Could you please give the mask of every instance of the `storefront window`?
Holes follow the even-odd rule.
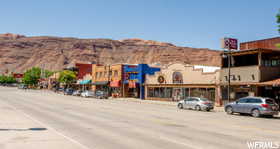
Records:
[[[159,88],[154,88],[154,97],[159,97]]]
[[[154,88],[148,88],[148,97],[154,97]]]
[[[166,92],[165,90],[165,98],[172,98],[172,88],[165,88]]]
[[[148,92],[147,96],[150,97],[165,98],[172,98],[172,88],[160,87],[162,88],[148,88]]]
[[[118,71],[116,69],[114,72],[114,77],[118,77]]]
[[[190,89],[188,88],[184,88],[183,91],[183,97],[184,99],[191,96],[190,95],[189,93]]]
[[[95,75],[96,75],[96,79],[100,78],[99,77],[98,74],[100,73],[96,72]]]

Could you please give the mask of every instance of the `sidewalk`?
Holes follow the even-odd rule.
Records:
[[[172,106],[176,107],[178,103],[176,102],[163,101],[147,100],[143,100],[136,98],[108,98],[111,100],[117,100],[124,101],[135,102],[143,104],[155,104],[159,105]],[[224,108],[223,106],[221,107],[214,107],[214,111],[217,112],[224,112]]]
[[[0,148],[3,149],[63,149],[61,148],[70,149],[82,149],[83,147],[78,144],[74,142],[69,138],[60,134],[53,129],[45,126],[39,122],[38,122],[27,115],[15,109],[9,105],[1,101],[0,104],[1,121],[0,122]]]

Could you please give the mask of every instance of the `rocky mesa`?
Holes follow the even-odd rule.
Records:
[[[220,51],[215,50],[184,47],[179,47],[172,44],[148,40],[136,39],[115,40],[107,39],[88,39],[66,38],[42,36],[32,37],[27,37],[22,35],[12,34],[0,34],[0,73],[7,70],[11,72],[24,72],[25,70],[34,66],[43,67],[50,70],[59,70],[72,65],[77,62],[88,63],[113,64],[114,63],[126,63],[133,64],[142,63],[164,65],[171,63],[178,62],[189,64],[220,66]]]

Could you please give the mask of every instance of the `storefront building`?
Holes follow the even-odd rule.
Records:
[[[220,78],[221,82],[221,93],[223,102],[225,105],[228,101],[228,84],[229,78],[231,83],[230,86],[230,102],[246,96],[257,96],[270,97],[276,99],[277,102],[280,103],[280,84],[279,80],[280,72],[280,49],[277,49],[275,44],[273,48],[273,44],[276,40],[280,40],[280,38],[273,38],[269,39],[255,41],[243,43],[240,44],[240,51],[235,51],[231,52],[230,79],[228,76],[229,69],[228,68],[228,61],[229,53],[225,51],[222,55],[222,66]],[[269,47],[272,49],[267,49],[264,47]],[[255,49],[249,49],[251,48],[257,48]]]
[[[145,89],[146,91],[146,99],[153,100],[176,101],[183,99],[187,97],[204,97],[216,102],[216,104],[220,105],[219,96],[219,72],[220,68],[219,67],[191,65],[176,63],[178,64],[171,64],[161,68],[161,72],[157,72],[153,75],[146,75]]]
[[[145,88],[144,84],[146,79],[146,75],[154,75],[156,71],[157,72],[160,71],[160,68],[154,67],[150,67],[149,65],[145,64],[140,64],[136,65],[124,65],[123,72],[123,76],[124,76],[123,80],[124,96],[125,97],[133,97],[143,99],[145,98]]]
[[[86,90],[91,90],[92,76],[91,74],[85,74],[82,79],[79,79],[76,84],[74,88],[74,89],[79,90],[85,91]]]
[[[142,64],[134,65],[128,64],[124,64],[106,65],[108,66],[95,64],[93,65],[92,80],[92,89],[95,91],[99,90],[106,91],[108,92],[110,96],[115,97],[132,97],[144,99],[145,91],[144,85],[145,79],[146,74],[154,74],[154,72],[161,70],[158,68],[149,67],[147,64]]]
[[[99,90],[108,92],[110,96],[118,97],[122,97],[123,95],[122,87],[122,72],[123,66],[122,64],[108,65],[103,65],[93,64],[92,69],[92,90],[95,91]]]

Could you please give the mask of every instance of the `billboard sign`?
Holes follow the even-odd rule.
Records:
[[[238,40],[233,38],[223,38],[221,41],[221,48],[226,49],[230,49],[237,50],[238,48]]]

